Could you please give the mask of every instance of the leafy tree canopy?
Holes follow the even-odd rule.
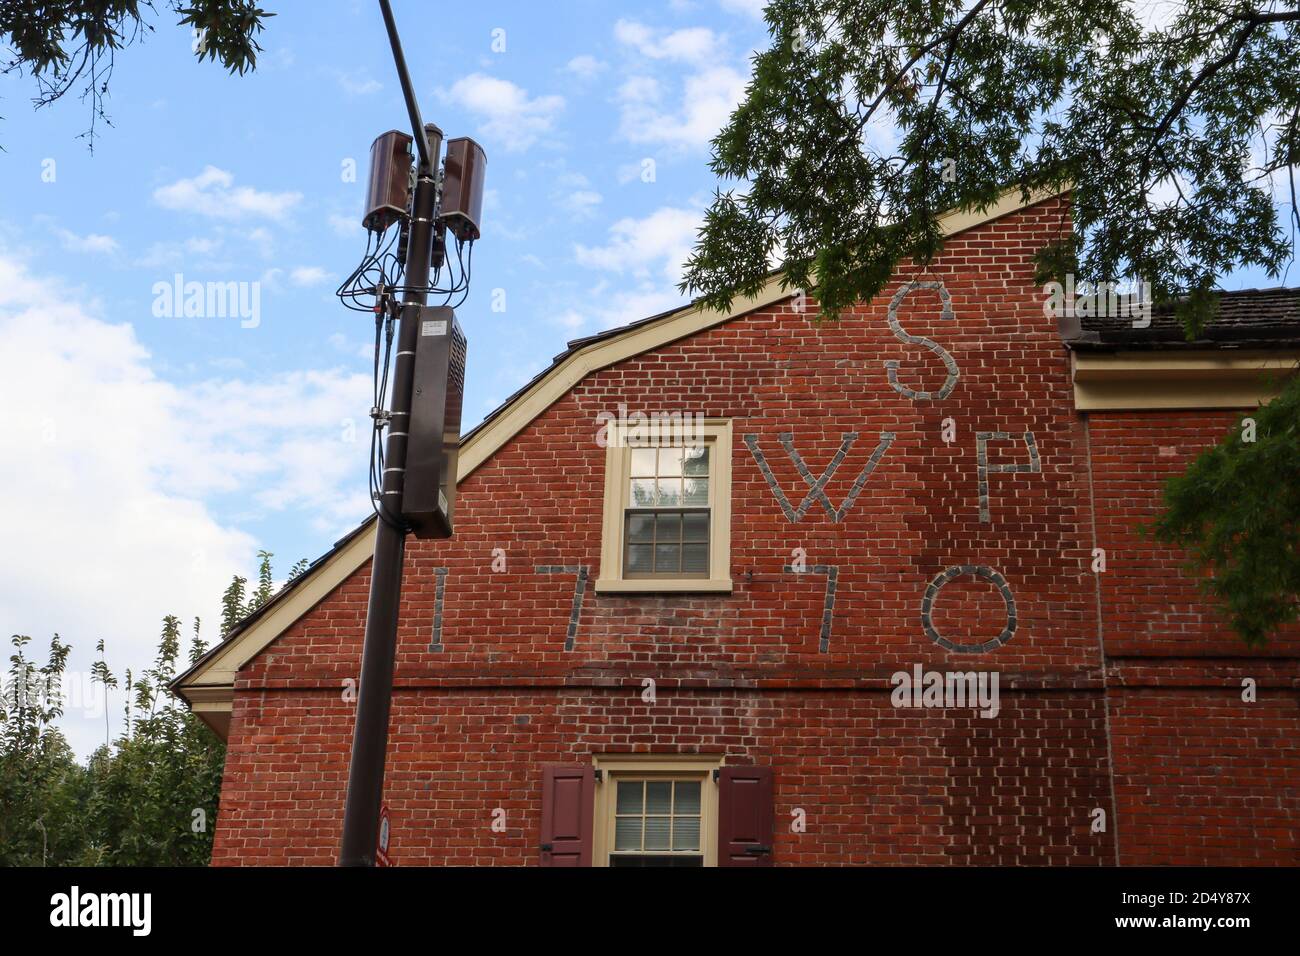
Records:
[[[1273,177],[1290,182],[1291,220],[1300,226],[1291,168],[1300,157],[1300,11],[1293,0],[1186,0],[1164,25],[1144,26],[1131,0],[773,0],[765,12],[772,46],[756,55],[746,96],[714,141],[713,170],[737,185],[715,195],[681,286],[717,309],[760,289],[776,264],[785,271],[786,288],[816,289],[823,315],[832,316],[880,291],[900,262],[930,263],[942,246],[938,217],[950,208],[985,209],[1011,185],[1030,192],[1073,184],[1074,232],[1039,253],[1040,282],[1072,272],[1080,282],[1148,280],[1157,301],[1184,296],[1184,320],[1194,329],[1208,315],[1217,278],[1233,267],[1260,266],[1276,277],[1292,255],[1272,194]]]
[[[0,43],[6,50],[0,61],[0,73],[27,73],[36,81],[37,95],[32,99],[37,107],[52,104],[74,89],[91,107],[91,127],[84,135],[93,143],[96,120],[111,124],[103,108],[117,53],[155,30],[146,18],[158,11],[150,0],[6,0],[0,3]],[[178,24],[193,31],[195,57],[219,62],[231,72],[242,74],[255,68],[257,54],[262,51],[255,38],[264,28],[264,20],[273,16],[250,0],[167,0],[166,9],[178,17]]]
[[[1187,549],[1191,571],[1203,577],[1203,588],[1218,600],[1234,628],[1249,645],[1261,646],[1276,629],[1300,617],[1300,482],[1300,376],[1294,376],[1279,397],[1244,418],[1218,445],[1201,454],[1183,474],[1170,479],[1166,493],[1167,507],[1151,528],[1159,540]]]
[[[170,694],[168,685],[177,673],[181,650],[181,621],[170,614],[163,619],[155,661],[136,677],[128,668],[120,684],[105,658],[105,641],[99,639],[88,680],[103,687],[105,698],[105,741],[83,766],[78,763],[57,724],[64,715],[65,668],[71,647],[56,635],[51,640],[46,662],[40,665],[29,657],[30,636],[13,635],[7,673],[0,674],[0,865],[206,865],[210,857],[226,749],[213,732]],[[270,552],[259,552],[258,588],[246,599],[244,578],[236,577],[223,597],[223,633],[270,598],[273,578]],[[115,740],[109,738],[108,694],[121,688],[123,729]],[[187,659],[192,666],[208,648],[195,619]],[[307,563],[299,561],[290,577],[300,573]]]

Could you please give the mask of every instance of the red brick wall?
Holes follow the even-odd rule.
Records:
[[[1257,703],[1242,703],[1239,687],[1148,688],[1119,690],[1111,694],[1111,712],[1122,863],[1130,865],[1296,865],[1300,860],[1300,740],[1296,734],[1298,718],[1294,673],[1290,690],[1262,688]]]
[[[1108,863],[1114,859],[1110,842],[1089,833],[1088,807],[1108,805],[1101,696],[1065,693],[1005,695],[1003,715],[993,722],[954,711],[894,709],[885,692],[754,689],[682,690],[669,685],[652,706],[641,701],[639,684],[617,689],[420,688],[395,694],[386,783],[393,824],[391,854],[404,865],[442,864],[493,865],[536,863],[543,763],[586,763],[593,751],[726,752],[730,763],[762,763],[774,767],[776,807],[775,859],[783,864]],[[217,863],[332,865],[341,824],[352,713],[334,692],[276,694],[274,707],[240,695],[214,852]],[[795,807],[806,811],[807,831],[793,834],[789,826]],[[505,832],[492,832],[493,811],[505,810]]]
[[[1094,413],[1089,420],[1099,544],[1107,550],[1107,570],[1101,584],[1121,862],[1128,864],[1300,864],[1300,628],[1288,628],[1262,648],[1248,649],[1200,594],[1195,580],[1181,570],[1184,557],[1137,532],[1157,514],[1163,484],[1234,426],[1241,413],[1201,412]],[[1243,700],[1244,679],[1254,681],[1256,701]]]
[[[775,772],[778,863],[1107,863],[1115,861],[1114,827],[1090,833],[1093,810],[1114,814],[1096,581],[1088,568],[1093,539],[1086,425],[1073,411],[1068,355],[1032,284],[1032,253],[1063,228],[1065,208],[1055,200],[956,236],[926,280],[941,279],[952,297],[953,320],[941,320],[935,292],[914,292],[898,311],[904,330],[936,340],[954,356],[961,378],[946,400],[917,403],[889,387],[884,362],[896,359],[905,386],[937,391],[947,374],[936,355],[894,338],[886,319],[894,284],[869,307],[821,326],[783,303],[590,375],[460,484],[455,541],[411,543],[406,568],[386,797],[394,816],[394,852],[404,863],[535,863],[543,764],[582,762],[601,752],[726,753],[728,762],[771,765]],[[337,847],[352,716],[340,687],[357,673],[368,580],[367,566],[300,620],[240,675],[213,861],[220,863],[329,863]],[[575,577],[535,572],[538,565],[582,565],[598,576],[605,451],[595,443],[598,412],[628,410],[697,412],[734,420],[731,594],[703,596],[586,595],[573,651],[564,651]],[[1005,645],[983,653],[949,652],[928,638],[920,623],[922,597],[933,576],[954,565],[989,565],[1005,577],[1017,606],[1017,631]],[[776,437],[787,432],[814,475],[822,473],[848,431],[860,435],[826,492],[838,507],[885,430],[897,436],[842,522],[834,523],[816,503],[798,524],[787,521],[742,437],[752,433],[792,504],[808,489]],[[889,675],[917,664],[931,670],[997,670],[1003,707],[999,716],[891,707]],[[1006,620],[1002,599],[990,584],[962,576],[943,590],[932,620],[941,635],[962,644],[996,637]],[[1013,432],[1018,440],[989,443],[990,463],[1028,463],[1022,432],[1034,432],[1042,473],[988,475],[991,522],[980,522],[975,434]],[[783,573],[796,547],[814,564],[840,569],[828,652],[818,650],[826,578]],[[430,652],[437,567],[447,569],[441,652]],[[806,833],[787,830],[793,806],[809,814]],[[658,681],[657,703],[641,702],[641,680]],[[507,833],[489,829],[496,807],[506,809]],[[507,571],[491,571],[494,548],[506,549]],[[939,433],[950,416],[958,439],[947,446]]]
[[[1183,472],[1196,456],[1219,441],[1244,413],[1221,411],[1185,411],[1181,412],[1113,412],[1091,414],[1089,424],[1099,545],[1106,549],[1108,570],[1101,580],[1107,655],[1113,657],[1140,655],[1177,656],[1295,656],[1300,654],[1300,628],[1289,628],[1262,650],[1249,650],[1201,594],[1196,580],[1183,570],[1184,555],[1156,544],[1138,530],[1155,519],[1166,480]]]

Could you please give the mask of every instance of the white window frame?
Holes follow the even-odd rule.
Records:
[[[607,434],[601,561],[600,573],[594,585],[597,593],[679,592],[730,593],[733,588],[730,564],[732,424],[729,419],[706,419],[703,424],[703,441],[710,449],[709,501],[710,527],[709,577],[673,577],[625,578],[623,573],[625,513],[629,506],[631,451],[625,439],[627,425],[612,423]],[[638,433],[648,441],[656,441],[661,430],[654,426],[640,425]]]
[[[614,831],[616,819],[617,781],[621,779],[697,779],[701,781],[700,844],[704,867],[717,867],[718,813],[718,788],[713,775],[724,763],[725,755],[681,755],[667,756],[660,754],[626,755],[598,755],[593,757],[593,767],[601,773],[597,784],[594,812],[593,867],[608,867],[610,854],[614,844]]]

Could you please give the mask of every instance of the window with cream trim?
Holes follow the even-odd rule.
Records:
[[[639,755],[595,755],[592,761],[601,775],[595,789],[593,865],[600,867],[717,867],[719,793],[714,774],[724,761],[721,755]]]
[[[705,780],[699,776],[693,778],[616,776],[611,781],[615,789],[612,839],[608,862],[611,867],[647,867],[652,866],[699,867],[704,865],[701,825]]]
[[[730,531],[731,423],[727,420],[707,420],[686,429],[646,424],[631,427],[621,423],[611,425],[607,434],[604,515],[601,570],[595,585],[597,592],[730,591]]]

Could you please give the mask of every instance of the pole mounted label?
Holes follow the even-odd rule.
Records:
[[[375,857],[375,865],[381,867],[390,867],[394,865],[389,854],[389,846],[391,830],[391,820],[389,810],[386,804],[381,804],[380,816]]]
[[[421,323],[421,336],[444,336],[447,334],[448,324],[446,320],[426,320]]]

